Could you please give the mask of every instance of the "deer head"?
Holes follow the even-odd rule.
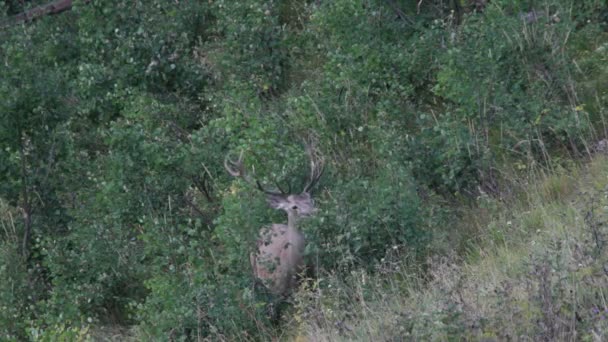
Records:
[[[227,155],[223,164],[230,175],[242,179],[264,193],[268,204],[272,208],[285,211],[288,216],[287,224],[274,224],[261,230],[257,245],[257,250],[249,256],[255,277],[262,281],[267,288],[276,295],[285,295],[297,285],[297,275],[303,271],[304,267],[303,255],[305,246],[305,240],[303,234],[297,229],[297,222],[299,218],[313,215],[316,210],[312,196],[312,190],[323,174],[324,166],[324,160],[320,152],[315,148],[315,144],[308,142],[306,146],[306,151],[309,158],[310,168],[310,174],[307,182],[300,193],[291,193],[282,189],[276,184],[277,190],[269,190],[262,186],[261,182],[247,172],[243,163],[243,152],[241,152],[238,159],[234,160]]]

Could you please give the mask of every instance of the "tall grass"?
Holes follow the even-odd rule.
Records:
[[[287,324],[292,327],[295,338],[316,341],[365,340],[383,341],[476,340],[569,340],[600,341],[608,339],[608,246],[608,158],[596,157],[592,162],[569,171],[559,170],[544,174],[528,184],[511,203],[493,206],[483,205],[473,208],[469,219],[462,220],[454,229],[471,224],[478,227],[476,238],[465,253],[449,253],[431,258],[425,264],[426,272],[417,272],[412,267],[406,250],[395,246],[374,275],[363,271],[353,273],[344,280],[330,274],[320,280],[326,284],[315,291],[300,291],[294,310]]]

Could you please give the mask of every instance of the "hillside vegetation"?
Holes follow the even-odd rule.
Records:
[[[344,278],[329,276],[326,280],[330,285],[315,294],[303,290],[297,298],[297,309],[293,319],[294,335],[312,341],[399,341],[403,340],[426,341],[465,340],[469,341],[522,340],[547,341],[605,341],[608,337],[608,307],[606,302],[608,278],[608,160],[603,155],[580,167],[537,174],[523,184],[527,190],[520,192],[514,202],[504,203],[485,197],[479,198],[476,207],[468,210],[465,216],[452,229],[473,229],[477,231],[477,241],[470,244],[466,253],[435,256],[428,260],[426,272],[420,277],[411,272],[412,261],[408,254],[399,249],[388,255],[374,272],[357,271]]]
[[[606,205],[607,166],[606,158],[608,86],[608,6],[604,0],[350,0],[74,1],[60,13],[32,17],[19,14],[51,1],[0,1],[0,340],[268,340],[273,339],[358,340],[601,340],[606,338]],[[310,172],[304,142],[314,142],[325,162],[325,171],[314,192],[317,214],[299,224],[307,239],[305,254],[315,271],[296,294],[282,301],[255,287],[249,257],[261,226],[287,221],[283,213],[269,208],[261,191],[225,171],[225,157],[242,155],[245,168],[267,188],[301,189]],[[269,306],[280,307],[281,315],[269,315]]]

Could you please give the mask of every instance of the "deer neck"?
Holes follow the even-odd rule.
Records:
[[[287,210],[288,218],[287,226],[290,231],[296,231],[298,230],[297,226],[299,219],[298,215],[293,211],[291,210]]]

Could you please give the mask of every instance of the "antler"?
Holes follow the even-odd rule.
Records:
[[[230,160],[230,154],[226,154],[224,161],[224,166],[228,173],[234,177],[241,177],[245,174],[244,170],[243,161],[243,152],[242,150],[237,161]]]
[[[310,178],[308,182],[305,186],[303,192],[309,193],[319,180],[324,172],[324,167],[325,161],[324,157],[319,149],[317,148],[316,139],[311,136],[307,142],[305,142],[306,152],[309,158],[310,164]]]
[[[228,173],[234,177],[241,178],[251,185],[258,188],[261,191],[269,195],[286,195],[286,193],[282,191],[279,186],[280,192],[272,191],[264,189],[259,180],[256,179],[246,172],[243,162],[243,157],[244,153],[242,149],[236,161],[230,159],[230,154],[227,154],[224,161],[224,166]]]

